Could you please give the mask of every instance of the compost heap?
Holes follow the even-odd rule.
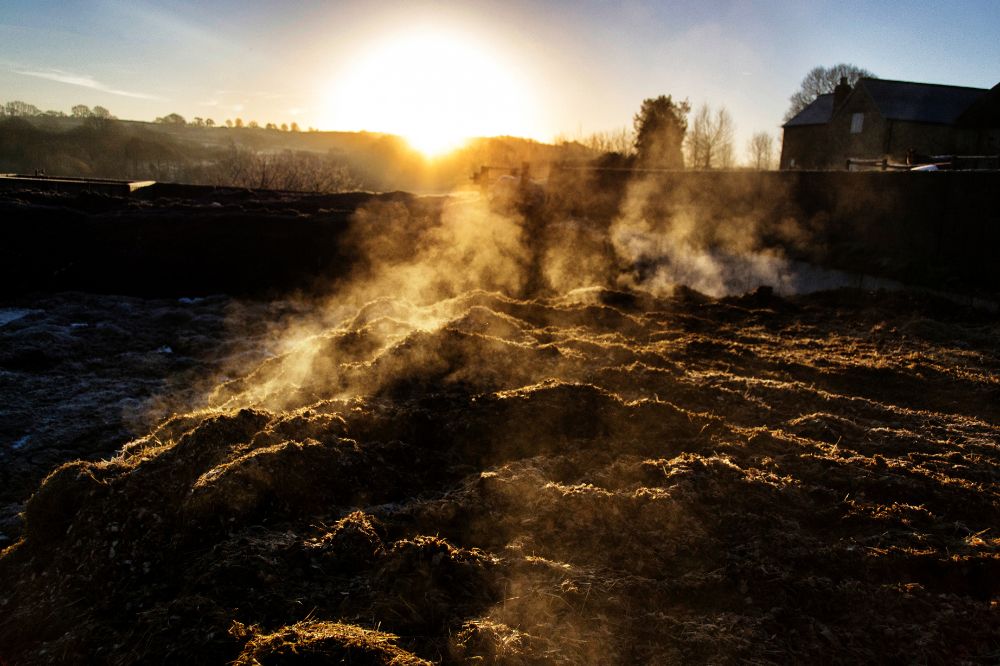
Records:
[[[0,557],[0,655],[4,663],[139,662],[419,664],[426,661],[528,663],[993,661],[1000,657],[1000,596],[998,327],[994,317],[906,294],[837,292],[784,299],[763,290],[738,298],[712,299],[686,289],[659,299],[640,293],[587,288],[549,299],[521,300],[477,290],[421,308],[393,298],[373,301],[350,318],[214,390],[207,408],[169,418],[108,461],[67,463],[50,475],[26,505],[24,537]]]

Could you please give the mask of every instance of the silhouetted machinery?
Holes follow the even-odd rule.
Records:
[[[482,166],[478,172],[472,176],[472,180],[479,185],[481,191],[493,210],[506,213],[517,212],[527,215],[533,215],[540,211],[545,202],[545,192],[543,186],[531,179],[530,163],[525,162],[519,168],[513,167]]]

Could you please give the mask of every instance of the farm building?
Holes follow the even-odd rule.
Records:
[[[994,156],[1000,153],[1000,84],[990,89],[863,78],[852,88],[843,78],[833,93],[820,96],[785,124],[780,167],[784,169],[848,169],[849,160],[886,161],[895,163],[926,162],[930,156]]]

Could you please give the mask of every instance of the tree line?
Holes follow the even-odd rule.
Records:
[[[90,107],[80,104],[72,106],[69,114],[59,110],[49,110],[43,111],[33,104],[18,100],[13,100],[0,105],[0,117],[63,117],[109,119],[115,119],[109,110],[101,106]]]
[[[713,107],[706,102],[693,111],[689,100],[674,99],[672,95],[661,95],[643,101],[633,120],[633,128],[578,137],[571,141],[600,154],[604,163],[637,168],[677,169],[688,168],[699,169],[732,168],[737,166],[734,143],[735,123],[725,106]],[[852,88],[861,77],[876,77],[867,70],[851,64],[841,63],[830,67],[816,67],[808,72],[797,91],[790,98],[790,106],[784,117],[784,123],[791,119],[821,95],[831,93],[843,78]],[[746,167],[757,170],[775,169],[778,156],[778,145],[773,136],[765,131],[756,131],[748,140],[744,149]],[[555,142],[570,143],[570,139],[560,135]]]
[[[74,106],[74,116],[89,120],[68,129],[43,123],[34,124],[27,118],[44,114],[20,113],[25,107],[14,105],[15,114],[8,113],[10,103],[3,105],[4,117],[0,119],[0,172],[30,173],[43,170],[48,173],[136,180],[153,180],[219,186],[321,192],[355,190],[363,185],[338,155],[286,149],[260,150],[232,143],[227,146],[205,146],[197,142],[185,141],[140,125],[121,123],[108,114],[88,112]]]
[[[82,104],[72,106],[69,113],[59,110],[49,110],[43,111],[35,105],[19,100],[13,100],[0,105],[0,117],[32,117],[73,118],[107,120],[117,119],[107,108],[98,105],[91,108]],[[213,118],[194,117],[190,122],[183,116],[177,113],[171,113],[164,116],[155,118],[154,122],[158,124],[185,126],[209,127],[224,126],[228,128],[247,128],[254,129],[261,128],[261,124],[254,120],[244,121],[244,118],[227,119],[219,126]],[[263,129],[276,131],[297,132],[302,131],[297,122],[279,123],[268,122],[263,125]],[[309,126],[308,131],[315,132],[315,128]]]
[[[181,115],[176,113],[170,113],[165,116],[155,118],[154,122],[159,124],[176,125],[182,126],[189,125],[200,127],[209,127],[224,126],[228,128],[241,128],[258,129],[262,126],[255,120],[246,121],[242,118],[227,119],[219,126],[213,118],[194,117],[190,122]],[[271,122],[263,124],[263,129],[268,130],[290,132],[298,132],[302,131],[297,122],[279,124]],[[309,126],[308,131],[312,132],[319,131]]]
[[[736,167],[735,124],[729,111],[723,106],[714,108],[707,104],[701,105],[693,114],[689,100],[675,100],[670,94],[644,100],[633,120],[633,126],[605,132],[597,132],[572,138],[562,135],[557,136],[553,142],[559,145],[575,144],[600,156],[603,163],[626,167],[679,169],[684,168],[707,169]],[[759,170],[773,169],[777,163],[776,142],[770,134],[761,130],[751,137],[745,148],[747,167]]]
[[[692,112],[690,101],[674,99],[670,94],[644,100],[633,120],[633,127],[609,132],[598,132],[571,140],[600,155],[604,163],[627,167],[646,169],[726,169],[736,167],[735,126],[732,116],[724,106],[714,107],[705,103]],[[760,131],[752,135],[745,148],[746,166],[759,170],[774,169],[777,160],[776,142],[768,132]],[[557,143],[571,141],[562,135],[556,138]]]

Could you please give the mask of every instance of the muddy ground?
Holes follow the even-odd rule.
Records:
[[[24,505],[24,524],[9,520],[12,543],[0,556],[0,663],[80,663],[697,663],[996,663],[1000,658],[1000,324],[996,316],[923,295],[848,290],[782,298],[765,291],[717,300],[681,287],[671,297],[591,288],[529,301],[476,290],[420,308],[392,298],[373,301],[339,323],[328,322],[289,348],[267,349],[271,323],[303,316],[294,304],[217,298],[191,303],[69,295],[15,307],[37,310],[3,326],[0,388],[7,408],[1,421],[9,505],[23,499],[32,474],[77,450],[92,460],[66,463],[49,476]]]

